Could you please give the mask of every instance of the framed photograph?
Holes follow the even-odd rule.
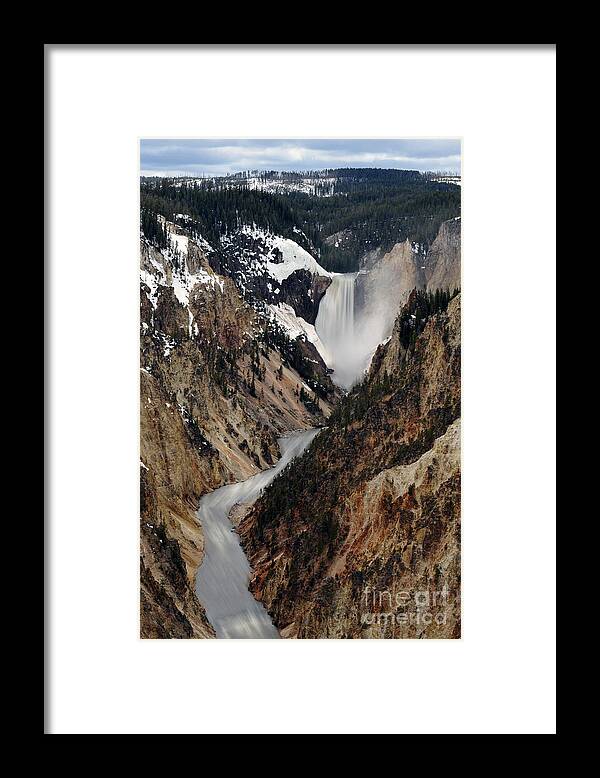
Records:
[[[556,45],[46,44],[46,251],[48,316],[46,554],[46,733],[57,734],[555,734],[555,265]]]

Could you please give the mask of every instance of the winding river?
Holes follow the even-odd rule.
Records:
[[[281,458],[274,467],[261,472],[242,482],[224,486],[202,497],[196,514],[202,525],[205,541],[205,555],[196,577],[196,593],[218,638],[279,638],[279,634],[263,605],[254,599],[248,589],[251,573],[250,566],[237,536],[228,516],[235,505],[253,503],[263,490],[288,463],[306,449],[319,431],[317,428],[289,434],[279,439]]]

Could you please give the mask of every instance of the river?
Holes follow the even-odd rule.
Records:
[[[279,634],[263,605],[254,599],[248,589],[251,573],[251,568],[228,516],[235,505],[253,503],[262,491],[289,462],[305,450],[319,431],[317,428],[288,434],[279,439],[281,458],[274,467],[261,472],[242,482],[224,486],[202,497],[196,514],[201,523],[205,540],[205,555],[196,577],[196,593],[218,638],[279,638]]]

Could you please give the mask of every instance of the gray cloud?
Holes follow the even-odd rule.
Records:
[[[219,175],[250,169],[299,170],[320,169],[332,167],[373,167],[420,170],[442,170],[455,173],[460,173],[460,140],[454,139],[286,139],[223,139],[219,140],[173,139],[142,139],[141,144],[141,175]]]

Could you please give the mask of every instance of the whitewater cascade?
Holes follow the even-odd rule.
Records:
[[[196,593],[218,638],[278,638],[279,634],[263,605],[254,598],[248,589],[251,572],[250,566],[229,518],[230,511],[236,504],[250,504],[255,501],[261,492],[290,461],[304,451],[320,430],[312,429],[289,434],[278,440],[282,456],[275,467],[261,472],[244,481],[224,486],[202,497],[197,514],[202,526],[205,539],[205,555],[196,577]]]
[[[334,274],[332,281],[320,303],[315,325],[316,331],[326,351],[328,366],[333,370],[332,381],[348,390],[357,379],[357,355],[355,345],[354,299],[356,273]]]
[[[347,391],[361,378],[369,363],[377,344],[381,340],[379,330],[370,326],[370,322],[357,315],[355,303],[355,290],[357,273],[334,274],[332,281],[320,303],[315,326],[316,331],[326,350],[326,362],[329,368],[333,369],[332,381]]]

